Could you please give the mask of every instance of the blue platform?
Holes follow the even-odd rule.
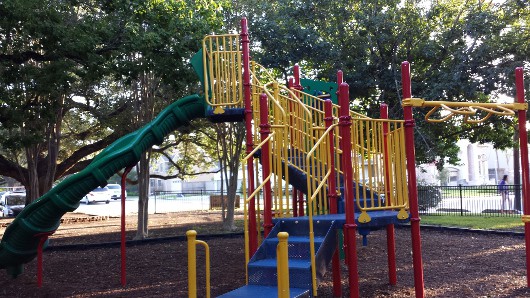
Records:
[[[309,230],[309,217],[305,217],[279,218],[274,220],[275,225],[267,237],[250,260],[248,264],[248,285],[247,285],[219,297],[249,297],[253,298],[262,297],[277,297],[277,272],[276,249],[279,242],[277,236],[280,231],[289,233],[288,245],[290,297],[312,297],[312,275]],[[315,268],[317,281],[322,281],[337,246],[338,240],[338,231],[346,223],[345,214],[313,215],[313,225],[315,252]],[[368,223],[357,223],[359,232],[364,238],[371,231],[392,224],[405,223],[409,220],[398,220],[398,211],[374,211],[369,213],[372,220]],[[356,218],[360,215],[356,212]]]
[[[247,285],[218,297],[229,298],[245,297],[254,298],[271,298],[278,297],[278,288],[275,286],[267,286]],[[307,290],[296,288],[290,288],[290,298],[311,297],[309,290]]]

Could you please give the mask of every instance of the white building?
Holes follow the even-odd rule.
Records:
[[[216,173],[210,173],[198,175],[185,180],[179,179],[167,179],[150,178],[150,193],[157,191],[182,192],[180,193],[203,191],[221,191],[221,172]],[[162,157],[157,160],[152,162],[151,170],[151,174],[168,175],[171,164],[165,157]],[[242,174],[240,170],[238,178],[238,184],[241,185],[242,181]],[[218,171],[218,168],[213,168],[208,170],[213,172]],[[204,171],[204,169],[200,169],[200,171]],[[176,155],[174,158],[178,158]],[[226,185],[225,190],[226,192]]]
[[[457,143],[460,148],[458,156],[460,159],[460,165],[446,165],[441,175],[433,164],[425,164],[417,166],[417,178],[420,183],[442,185],[496,185],[503,175],[508,174],[508,183],[513,183],[513,149],[503,150],[498,150],[494,149],[492,144],[480,144],[470,143],[469,140],[459,140]]]

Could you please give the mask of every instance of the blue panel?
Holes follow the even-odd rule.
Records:
[[[211,108],[206,111],[206,115],[209,120],[214,123],[231,122],[240,122],[244,120],[244,108],[225,108],[225,112],[222,114],[214,114],[212,109]]]
[[[217,297],[228,298],[233,298],[242,297],[246,298],[250,297],[255,298],[269,298],[278,297],[278,291],[277,287],[269,286],[264,286],[248,285],[225,294]],[[310,297],[309,290],[307,289],[294,288],[290,288],[290,297],[294,298],[303,297]]]

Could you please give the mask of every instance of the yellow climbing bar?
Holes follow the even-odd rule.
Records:
[[[494,115],[501,116],[511,116],[515,115],[515,111],[524,110],[528,109],[528,103],[484,103],[462,102],[436,101],[429,101],[419,98],[407,98],[402,101],[402,106],[408,106],[426,108],[431,108],[429,112],[425,115],[425,120],[428,122],[444,122],[456,115],[460,115],[464,117],[464,122],[474,124],[482,123]],[[438,115],[434,114],[440,110],[445,112]],[[440,117],[438,118],[434,118],[435,115]]]
[[[225,108],[243,108],[242,55],[240,47],[240,39],[238,34],[227,34],[225,35],[211,35],[204,38],[203,43],[203,65],[205,69],[205,82],[204,87],[207,101],[214,109],[214,114],[223,114]]]

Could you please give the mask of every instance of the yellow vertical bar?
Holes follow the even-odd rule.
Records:
[[[188,288],[189,298],[197,298],[196,273],[196,250],[195,243],[197,232],[193,230],[186,231],[187,240],[188,258]]]
[[[279,243],[277,246],[277,271],[278,293],[278,298],[290,298],[289,281],[289,271],[288,248],[288,239],[289,235],[285,232],[279,232],[278,235]]]
[[[222,50],[220,47],[219,50],[221,54],[220,57],[220,62],[219,66],[220,76],[219,93],[220,103],[222,103],[226,102],[226,93],[230,93],[230,86],[226,83],[230,81],[229,80],[226,75],[227,54],[229,53],[227,50],[226,42],[226,38],[222,36],[221,41],[222,39]]]

